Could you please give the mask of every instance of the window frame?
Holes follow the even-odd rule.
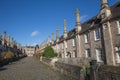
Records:
[[[62,42],[62,49],[64,49],[64,44]]]
[[[120,63],[120,47],[118,46],[114,48],[116,49],[115,50],[117,59],[117,63]]]
[[[76,46],[76,38],[73,38],[72,41],[72,46]]]
[[[117,24],[118,34],[120,34],[120,20],[117,20],[116,22]]]
[[[84,35],[85,44],[86,43],[90,42],[89,41],[89,36],[90,36],[89,32],[86,32]]]
[[[96,48],[95,51],[96,52],[97,62],[103,62],[103,57],[102,59],[103,55],[102,50],[101,48]]]
[[[91,52],[89,48],[85,50],[85,57],[87,58],[91,57]]]
[[[100,40],[100,28],[97,28],[94,30],[94,39],[95,39],[95,41],[97,41]],[[98,35],[99,37],[97,38]],[[96,31],[98,31],[96,32]],[[98,33],[97,32],[98,32]],[[96,33],[97,33],[97,34]],[[98,34],[99,34],[99,35]]]
[[[66,41],[64,44],[65,48],[68,48],[67,43]]]

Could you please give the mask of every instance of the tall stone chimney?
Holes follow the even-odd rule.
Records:
[[[6,40],[6,31],[4,31],[3,36],[3,43],[5,46]]]
[[[75,13],[76,15],[76,31],[78,34],[81,30],[80,18],[79,14],[79,10],[77,8]]]
[[[12,38],[12,43],[14,40],[14,38]]]
[[[56,29],[56,42],[60,41],[59,40],[59,31],[57,27]]]
[[[10,36],[8,36],[8,44],[6,45],[10,46]]]
[[[4,41],[6,38],[6,31],[4,31],[3,35],[4,33]]]
[[[52,33],[52,44],[54,44],[54,33]]]
[[[2,42],[2,35],[0,33],[0,39]]]
[[[67,37],[67,33],[66,26],[66,20],[64,20],[64,39],[68,38]]]
[[[109,18],[111,16],[111,12],[110,8],[108,4],[108,1],[106,0],[100,0],[101,2],[101,8],[100,15],[102,19]]]
[[[47,45],[50,46],[50,36],[48,36]]]
[[[101,8],[109,7],[108,6],[108,1],[106,0],[101,0]]]
[[[12,36],[12,41],[10,45],[12,46],[10,47],[14,47],[15,41],[14,43],[14,38]]]

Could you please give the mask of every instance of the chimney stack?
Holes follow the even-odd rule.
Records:
[[[81,30],[80,18],[79,14],[79,10],[77,8],[76,10],[76,14],[75,12],[76,16],[76,31],[78,34]]]

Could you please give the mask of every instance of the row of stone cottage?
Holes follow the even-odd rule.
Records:
[[[13,37],[12,40],[9,35],[8,37],[6,32],[5,30],[3,34],[4,35],[0,34],[0,53],[4,51],[6,51],[10,50],[17,53],[24,53],[24,49],[23,51],[22,46],[15,41]]]
[[[78,59],[78,63],[75,64],[79,64],[80,61],[79,60],[95,60],[99,63],[110,65],[120,65],[120,1],[119,1],[110,7],[107,0],[101,0],[101,6],[100,11],[98,14],[87,21],[81,24],[80,21],[79,11],[80,10],[76,9],[76,27],[73,29],[67,32],[66,29],[66,20],[64,20],[64,31],[63,35],[59,37],[58,34],[58,29],[56,29],[56,40],[54,40],[54,33],[52,33],[52,40],[51,45],[56,52],[58,53],[59,57],[63,60],[67,59],[67,60],[71,58],[71,60]],[[64,60],[63,62],[65,62]]]

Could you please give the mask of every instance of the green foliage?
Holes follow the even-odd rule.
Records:
[[[13,58],[14,57],[14,53],[10,51],[6,51],[1,53],[1,57],[4,59]]]
[[[88,67],[83,66],[82,68],[85,76],[88,75],[90,75],[90,68]]]
[[[47,46],[49,47],[46,47],[43,53],[43,56],[49,58],[51,58],[57,56],[56,52],[55,54],[53,48],[51,46]]]

